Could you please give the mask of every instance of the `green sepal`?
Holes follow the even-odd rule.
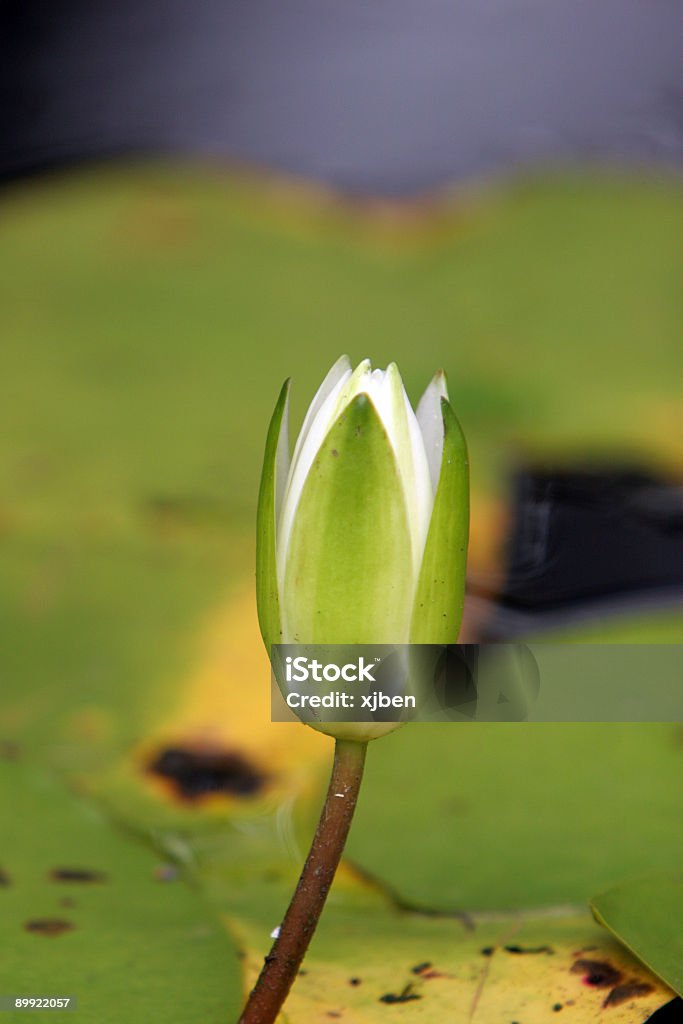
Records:
[[[413,574],[406,503],[393,449],[377,411],[365,393],[355,397],[329,431],[311,467],[300,497],[289,543],[282,598],[286,613],[287,642],[307,643],[402,643],[407,641],[412,609]]]
[[[429,644],[456,643],[463,612],[467,549],[469,529],[469,462],[466,441],[460,425],[448,400],[442,397],[441,406],[444,428],[443,452],[437,489],[416,592],[411,629],[411,642]]]
[[[262,636],[269,655],[272,644],[282,642],[282,632],[277,577],[276,548],[276,527],[278,496],[284,485],[287,439],[288,405],[290,382],[288,378],[282,388],[268,430],[258,500],[256,546],[256,585],[258,618]]]

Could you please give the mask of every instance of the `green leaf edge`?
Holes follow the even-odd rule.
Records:
[[[283,424],[287,422],[288,405],[291,379],[287,379],[282,386],[268,429],[258,498],[256,530],[256,588],[258,619],[263,640],[269,655],[273,644],[281,642],[282,634],[277,574],[276,543],[276,497],[279,447]]]
[[[443,452],[438,484],[416,592],[411,629],[411,643],[456,643],[463,614],[467,552],[469,533],[469,460],[466,439],[453,409],[448,400],[442,396],[441,407],[444,429]]]
[[[656,967],[628,941],[621,936],[604,918],[596,905],[596,901],[611,895],[617,890],[624,888],[624,886],[616,886],[601,893],[589,900],[589,906],[594,918],[599,925],[604,928],[626,949],[641,963],[665,984],[671,988],[678,996],[683,997],[683,984],[678,980],[663,973]]]

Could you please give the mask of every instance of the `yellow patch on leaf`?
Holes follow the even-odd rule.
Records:
[[[199,661],[181,691],[180,703],[138,753],[145,766],[158,760],[159,752],[170,749],[185,751],[214,763],[224,757],[236,757],[248,765],[265,780],[263,789],[269,797],[280,800],[300,795],[318,785],[318,767],[332,760],[333,746],[330,739],[301,724],[273,723],[270,719],[270,668],[258,627],[254,592],[250,589],[244,589],[214,613],[204,629],[200,644]],[[226,793],[220,792],[203,796],[203,803],[224,805]],[[169,792],[166,780],[148,774],[151,785],[160,792]]]
[[[399,913],[380,904],[365,910],[344,906],[343,896],[340,902],[331,899],[303,967],[288,998],[282,1018],[288,1024],[328,1024],[335,1020],[352,1024],[378,1024],[395,1020],[428,1024],[492,1024],[496,1022],[528,1024],[586,1024],[603,1018],[611,1024],[640,1024],[675,995],[592,922],[587,912],[564,910],[524,914],[474,917],[471,930],[457,920]],[[248,987],[254,984],[269,942],[265,929],[246,924],[243,917],[230,920],[232,932],[246,951],[244,963]]]

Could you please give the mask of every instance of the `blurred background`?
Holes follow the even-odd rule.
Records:
[[[159,2],[4,3],[0,44],[0,301],[3,429],[0,435],[0,739],[9,764],[24,756],[90,789],[130,826],[168,820],[190,840],[197,819],[149,774],[164,742],[182,755],[171,776],[199,770],[198,794],[222,792],[221,816],[239,815],[270,776],[277,807],[302,785],[300,764],[326,762],[326,741],[268,723],[267,670],[253,621],[253,523],[265,431],[282,379],[294,376],[294,423],[338,354],[398,362],[413,400],[442,366],[472,453],[472,534],[465,639],[535,637],[573,641],[680,642],[683,637],[682,369],[683,79],[679,54],[683,9],[675,0],[457,1],[390,4]],[[454,782],[480,754],[480,739],[425,725],[383,741],[350,849],[354,859],[414,900],[496,907],[581,900],[616,877],[680,861],[680,804],[667,782],[680,767],[681,741],[662,726],[602,727],[483,727],[495,752],[463,795]],[[402,825],[395,778],[411,787],[407,764],[441,765],[419,815],[444,821],[442,832],[392,860]],[[514,859],[511,871],[493,871],[486,852],[498,846]],[[635,800],[642,815],[637,836],[621,829]],[[213,760],[201,770],[181,757],[211,748]],[[544,838],[528,847],[533,818],[544,822]],[[446,855],[451,814],[458,853]],[[532,812],[515,812],[521,792]]]
[[[3,460],[9,519],[65,516],[82,540],[83,520],[192,533],[196,539],[251,527],[264,423],[281,378],[293,373],[299,413],[336,354],[398,361],[415,398],[436,366],[445,367],[472,448],[474,503],[468,635],[501,637],[600,614],[669,608],[683,591],[680,369],[682,83],[678,55],[683,16],[676,3],[488,3],[368,5],[290,4],[147,3],[92,8],[72,1],[48,13],[37,3],[4,5],[0,173],[4,178],[2,243],[8,429]]]

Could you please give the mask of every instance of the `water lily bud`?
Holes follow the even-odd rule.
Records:
[[[326,644],[435,644],[456,642],[462,614],[468,525],[468,462],[465,440],[449,401],[444,374],[436,374],[413,412],[395,363],[382,372],[363,360],[354,371],[345,355],[331,368],[308,409],[290,459],[288,439],[288,381],[282,389],[268,433],[259,500],[257,539],[257,596],[260,626],[266,647],[279,643]],[[388,731],[394,724],[358,725],[359,739]],[[331,722],[323,730],[337,735]]]

